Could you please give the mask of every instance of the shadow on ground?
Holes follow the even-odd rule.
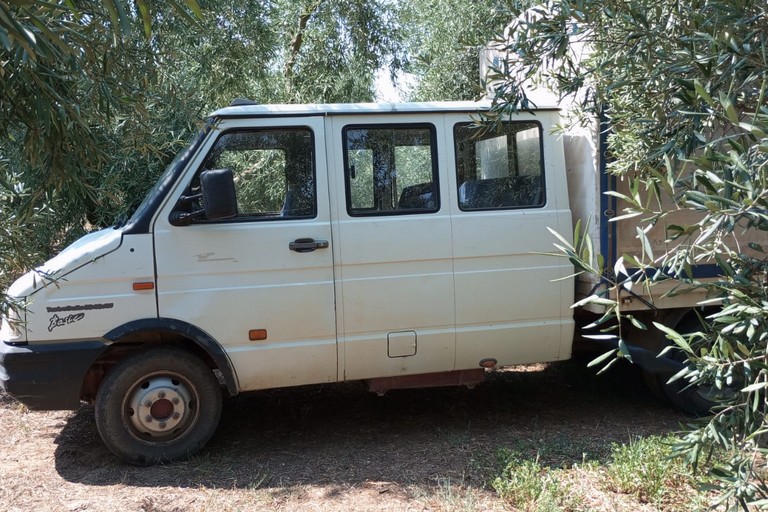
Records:
[[[481,478],[494,463],[496,451],[503,446],[539,456],[543,464],[559,466],[605,458],[611,442],[625,442],[632,436],[665,433],[675,430],[682,417],[649,395],[636,368],[622,367],[597,377],[584,358],[539,367],[539,371],[501,371],[476,389],[442,388],[392,391],[382,397],[369,392],[359,383],[316,386],[251,393],[226,399],[219,429],[203,452],[187,461],[149,468],[136,468],[120,464],[101,443],[93,421],[93,408],[85,405],[67,423],[58,437],[55,458],[57,472],[68,481],[93,485],[165,486],[221,488],[280,488],[305,484],[339,486],[376,482],[391,482],[406,486],[428,484],[442,478],[471,485],[482,485]]]

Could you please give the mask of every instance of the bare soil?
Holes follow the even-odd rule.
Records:
[[[187,461],[149,468],[137,468],[120,464],[104,447],[95,428],[93,407],[84,404],[77,412],[30,412],[0,392],[0,509],[14,511],[166,511],[239,510],[366,511],[510,510],[489,485],[499,447],[514,448],[538,456],[544,466],[569,468],[568,485],[581,496],[585,510],[657,510],[633,497],[613,493],[601,484],[599,472],[583,467],[585,460],[605,461],[612,442],[626,443],[631,437],[673,432],[685,418],[651,396],[636,369],[626,366],[597,377],[582,358],[570,362],[514,368],[494,373],[487,382],[474,388],[440,388],[391,391],[381,398],[357,383],[296,388],[252,393],[226,399],[219,430],[203,452]]]

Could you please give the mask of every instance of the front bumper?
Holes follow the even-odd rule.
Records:
[[[87,370],[107,347],[105,340],[93,340],[71,341],[38,345],[13,346],[0,341],[0,388],[33,410],[49,410],[78,409],[80,401],[80,393]]]

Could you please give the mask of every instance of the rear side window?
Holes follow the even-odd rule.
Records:
[[[348,212],[351,216],[388,215],[435,212],[439,210],[439,191],[434,127],[430,125],[372,125],[368,126],[347,126],[343,132],[345,176]]]
[[[541,126],[534,122],[506,122],[487,132],[481,132],[470,123],[457,124],[454,129],[459,208],[465,211],[540,207],[545,204],[545,196]]]

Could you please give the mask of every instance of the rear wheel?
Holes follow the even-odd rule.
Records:
[[[667,382],[676,372],[651,373],[644,370],[644,377],[647,384],[653,393],[661,398],[666,399],[678,409],[691,416],[705,416],[711,413],[712,408],[719,404],[721,400],[728,397],[731,392],[729,389],[719,389],[712,385],[690,385],[689,381],[683,378],[678,379],[673,382]],[[701,321],[696,314],[686,315],[674,328],[680,335],[687,335],[698,331],[704,328]],[[679,349],[675,348],[667,352],[664,356],[682,363],[686,363],[686,355]],[[659,352],[674,342],[666,339],[658,349]]]
[[[96,395],[95,410],[97,427],[106,446],[124,461],[136,465],[148,465],[186,457],[200,450],[215,432],[221,414],[222,396],[220,386],[211,369],[193,354],[175,347],[158,347],[129,357],[121,361],[107,374]]]

